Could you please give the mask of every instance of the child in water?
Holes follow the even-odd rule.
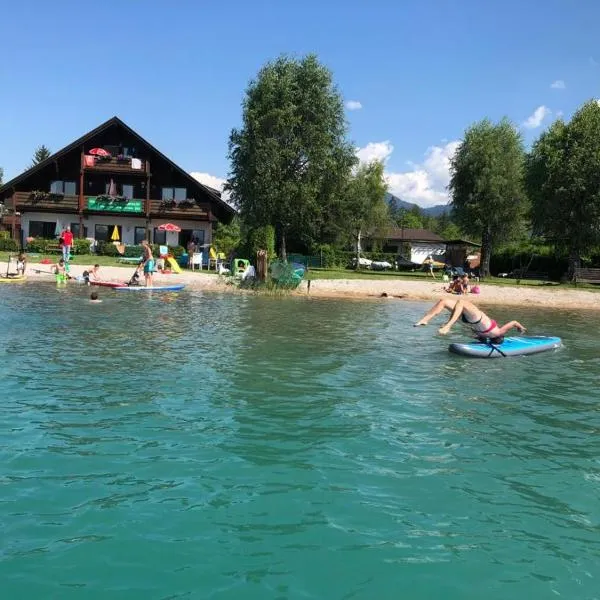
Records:
[[[103,300],[99,299],[98,294],[97,292],[92,292],[90,296],[90,302],[93,303],[101,303],[102,301]]]

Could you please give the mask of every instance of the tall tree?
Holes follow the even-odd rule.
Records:
[[[45,145],[41,145],[35,150],[31,165],[32,167],[40,163],[45,160],[51,156],[51,151]]]
[[[463,140],[451,161],[451,179],[449,187],[452,194],[452,217],[459,227],[481,239],[481,276],[489,276],[489,263],[494,244],[510,239],[522,228],[527,202],[524,187],[524,151],[521,136],[506,118],[495,124],[486,119],[476,123],[467,129]]]
[[[360,268],[360,258],[362,237],[366,234],[375,235],[380,232],[390,224],[389,206],[386,200],[387,185],[384,176],[384,164],[379,161],[374,161],[368,164],[359,166],[357,170],[349,180],[342,201],[340,218],[340,223],[352,233],[356,254],[356,269]]]
[[[316,232],[327,217],[332,200],[340,194],[356,161],[353,147],[346,139],[347,128],[342,98],[333,84],[331,73],[312,54],[300,60],[284,57],[268,63],[261,69],[256,80],[249,84],[243,104],[243,123],[240,129],[233,129],[229,141],[230,175],[226,186],[244,221],[252,226],[273,225],[277,235],[280,257],[286,260],[286,243],[289,235]]]
[[[590,101],[583,105],[573,116],[570,122],[556,121],[533,145],[527,161],[527,186],[532,202],[533,225],[536,232],[542,233],[554,241],[555,246],[568,252],[569,260],[569,274],[572,279],[576,267],[580,265],[582,255],[600,243],[600,107],[596,101]]]
[[[0,186],[3,182],[3,173],[4,175],[3,169],[4,168],[0,167]]]
[[[394,221],[398,227],[403,228],[408,228],[419,229],[423,228],[423,220],[421,212],[416,212],[412,209],[400,208],[395,215]]]

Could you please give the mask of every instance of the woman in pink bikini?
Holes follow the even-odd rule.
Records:
[[[452,313],[447,323],[438,330],[440,334],[444,335],[448,333],[455,322],[461,317],[462,322],[470,326],[478,338],[483,339],[489,339],[493,344],[498,344],[502,343],[505,334],[513,328],[515,328],[520,332],[525,332],[526,328],[517,321],[511,321],[502,326],[498,326],[497,322],[489,317],[472,303],[461,298],[456,300],[452,299],[441,299],[436,304],[424,317],[415,324],[414,326],[427,325],[432,318],[439,314],[445,309]]]

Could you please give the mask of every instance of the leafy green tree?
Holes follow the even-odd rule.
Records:
[[[496,124],[486,119],[476,123],[467,129],[463,140],[451,161],[451,179],[449,187],[452,194],[452,218],[465,231],[480,239],[482,244],[481,265],[481,276],[489,276],[489,266],[493,245],[512,238],[522,229],[527,206],[527,201],[524,189],[524,162],[525,156],[521,136],[506,118]]]
[[[575,268],[580,265],[582,255],[590,251],[600,243],[600,107],[595,100],[586,103],[576,112],[568,124],[559,119],[534,143],[527,161],[527,188],[532,201],[532,212],[534,231],[543,234],[554,242],[556,247],[567,252],[569,259],[569,275],[573,278]]]
[[[230,224],[217,223],[213,232],[212,241],[218,252],[222,252],[228,255],[239,246],[242,240],[240,221],[238,217],[234,217]]]
[[[229,141],[230,175],[226,186],[244,221],[251,227],[272,225],[275,229],[279,245],[280,259],[287,260],[286,245],[288,236],[301,235],[314,238],[328,217],[331,204],[338,197],[345,185],[352,167],[356,162],[354,148],[346,139],[347,128],[342,98],[334,86],[330,71],[320,64],[313,54],[300,60],[284,57],[268,63],[261,69],[256,80],[249,84],[243,104],[243,122],[241,128],[232,130]]]
[[[420,210],[417,208],[416,212],[413,207],[412,209],[401,208],[397,211],[394,220],[396,225],[401,228],[410,228],[419,229],[423,228],[423,216]]]
[[[3,182],[3,174],[4,176],[3,168],[0,167],[0,186]]]
[[[360,268],[361,243],[366,232],[373,237],[381,237],[382,230],[390,225],[389,206],[385,198],[387,187],[384,176],[384,164],[379,161],[374,161],[368,164],[359,166],[355,174],[349,179],[343,201],[340,222],[351,232],[356,251],[356,269]]]
[[[42,162],[51,156],[51,152],[45,145],[41,145],[35,150],[31,165],[32,167]]]
[[[453,222],[451,216],[446,213],[442,213],[437,218],[432,216],[430,226],[431,230],[441,236],[445,240],[452,240],[461,239],[463,236],[460,228],[457,224]]]

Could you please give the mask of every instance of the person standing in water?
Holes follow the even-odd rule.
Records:
[[[143,251],[143,270],[145,279],[145,283],[146,287],[153,287],[153,282],[154,260],[151,247],[145,239],[141,243]]]
[[[452,299],[441,299],[434,306],[422,319],[415,323],[415,326],[427,325],[431,319],[439,314],[444,310],[448,310],[451,314],[448,322],[437,331],[443,335],[448,334],[451,328],[459,318],[467,325],[469,325],[478,338],[488,340],[495,344],[499,344],[503,342],[505,334],[515,327],[520,332],[525,332],[526,328],[517,321],[511,321],[500,327],[497,322],[491,318],[469,301],[460,298],[456,300]]]

